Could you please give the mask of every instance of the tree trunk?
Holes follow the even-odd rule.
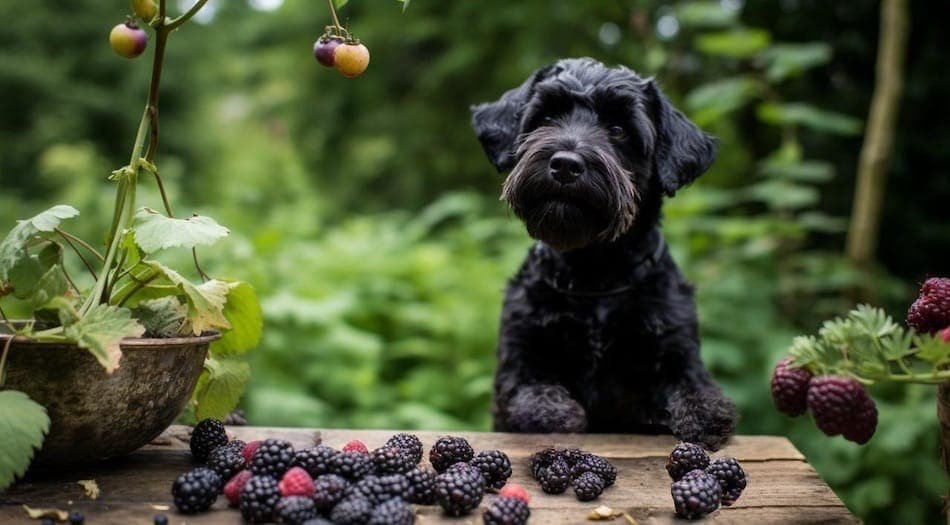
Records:
[[[937,399],[937,414],[940,427],[940,456],[942,465],[945,472],[950,474],[950,382],[946,382],[938,386]],[[944,518],[946,523],[950,524],[950,496],[944,498],[943,506]]]
[[[877,247],[882,203],[893,142],[895,127],[904,86],[904,69],[909,17],[907,0],[883,0],[881,6],[880,34],[876,66],[876,77],[863,145],[860,154],[854,200],[847,241],[847,257],[860,269],[868,269],[873,261]]]

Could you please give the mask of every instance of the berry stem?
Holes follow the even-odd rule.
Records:
[[[176,29],[185,23],[201,10],[202,7],[206,4],[207,0],[198,0],[187,12],[168,23],[165,27],[167,27],[169,32]]]
[[[334,4],[333,0],[327,0],[335,29],[336,28],[338,36],[342,31],[342,27],[339,21]]]

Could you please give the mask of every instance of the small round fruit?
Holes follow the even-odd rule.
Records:
[[[334,63],[337,70],[344,76],[348,78],[356,78],[363,74],[369,65],[370,55],[368,48],[364,45],[360,43],[343,43],[336,48],[334,52]]]
[[[111,31],[109,37],[110,44],[113,50],[120,56],[131,59],[139,56],[145,51],[148,41],[147,33],[132,22],[124,22],[116,25]]]
[[[132,7],[136,15],[146,21],[151,21],[158,13],[158,8],[154,1],[155,0],[132,0]]]
[[[343,42],[340,38],[323,36],[315,42],[313,50],[316,60],[322,65],[326,67],[334,67],[334,52]]]

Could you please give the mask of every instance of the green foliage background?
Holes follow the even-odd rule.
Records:
[[[926,387],[874,389],[882,419],[877,436],[865,448],[822,436],[810,421],[781,418],[768,402],[768,374],[796,333],[813,332],[822,318],[845,313],[852,305],[845,292],[858,278],[840,256],[864,119],[872,88],[878,4],[869,0],[822,2],[817,0],[672,2],[658,0],[567,2],[548,0],[454,2],[415,0],[404,15],[398,3],[352,0],[340,14],[373,51],[366,76],[353,82],[315,64],[309,48],[329,19],[322,2],[287,0],[276,11],[259,11],[262,2],[212,1],[217,16],[207,25],[190,25],[174,36],[168,53],[163,99],[161,166],[178,208],[210,214],[232,230],[232,238],[202,256],[214,275],[253,282],[263,301],[267,327],[243,404],[253,424],[487,430],[501,289],[531,242],[496,199],[500,184],[468,127],[468,105],[493,98],[557,57],[587,55],[653,75],[691,117],[722,140],[719,161],[697,184],[668,203],[665,231],[680,263],[698,287],[705,360],[742,410],[741,432],[789,435],[853,511],[870,523],[937,523],[946,480],[938,465],[934,392]],[[126,13],[124,1],[52,0],[0,4],[0,41],[0,219],[4,225],[58,202],[70,202],[83,212],[84,237],[94,239],[104,231],[113,193],[105,176],[125,160],[144,97],[148,60],[128,62],[113,56],[106,43],[107,30]],[[908,80],[883,223],[881,261],[873,282],[878,301],[899,319],[923,276],[950,273],[950,239],[943,202],[950,196],[946,129],[934,124],[932,102],[948,93],[943,4],[915,3]],[[158,206],[156,189],[144,184],[143,204]]]

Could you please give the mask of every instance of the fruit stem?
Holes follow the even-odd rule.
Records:
[[[207,0],[198,0],[187,12],[170,22],[165,26],[169,32],[176,29],[185,23],[201,10],[204,5],[206,4]]]
[[[912,383],[938,385],[950,380],[950,370],[943,370],[943,371],[926,374],[894,374],[888,377],[887,381],[902,383]]]
[[[333,0],[327,0],[334,26],[337,30],[338,35],[341,34],[342,28],[337,15]]]

